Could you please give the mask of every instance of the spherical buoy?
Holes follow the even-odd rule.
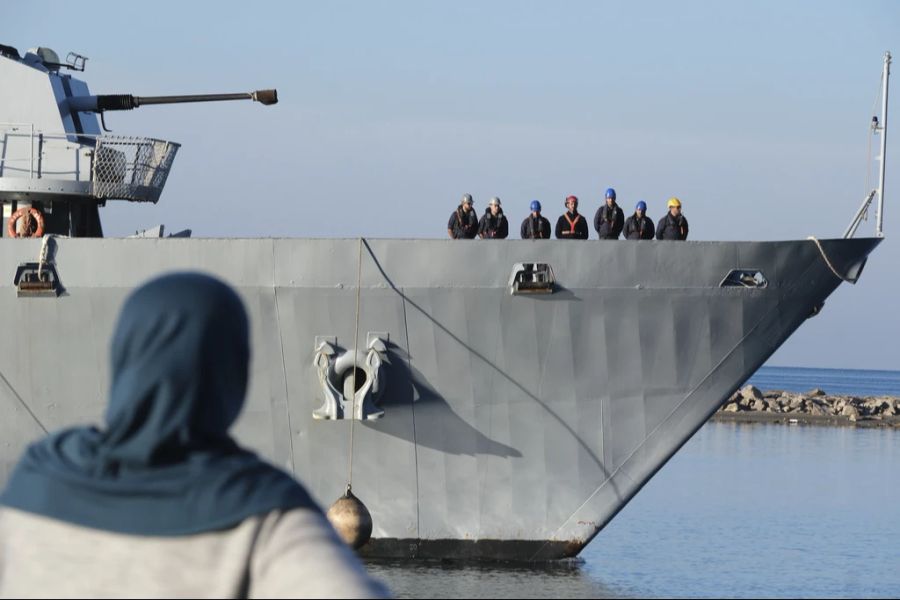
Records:
[[[327,518],[343,540],[354,549],[358,549],[370,539],[373,525],[371,516],[365,505],[352,493],[350,484],[348,486],[345,494],[333,503],[327,512]]]

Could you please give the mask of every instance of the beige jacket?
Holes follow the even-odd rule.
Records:
[[[377,598],[390,596],[386,588],[369,577],[351,550],[341,542],[323,516],[308,509],[276,511],[247,519],[231,529],[178,537],[150,537],[120,534],[88,528],[5,507],[0,507],[0,598],[135,597],[174,598]]]

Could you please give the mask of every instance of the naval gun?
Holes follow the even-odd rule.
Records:
[[[103,118],[104,112],[128,110],[150,105],[249,100],[268,106],[279,102],[276,89],[264,89],[251,92],[163,96],[138,96],[130,94],[92,94],[85,82],[64,71],[83,72],[87,58],[71,52],[64,63],[50,48],[32,48],[22,55],[14,48],[0,44],[0,87],[11,92],[0,96],[0,201],[3,218],[0,237],[39,237],[48,233],[76,237],[102,237],[99,209],[109,200],[156,203],[159,199],[180,144],[170,141],[147,137],[110,135]]]
[[[69,98],[68,103],[71,110],[83,112],[102,112],[108,110],[129,110],[146,105],[242,100],[247,99],[259,102],[264,105],[270,105],[278,103],[277,90],[273,89],[266,89],[243,93],[182,95],[172,96],[154,96],[142,97],[129,94],[81,96]]]

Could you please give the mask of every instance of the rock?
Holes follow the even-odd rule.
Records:
[[[849,404],[843,407],[841,414],[843,416],[848,417],[850,421],[856,421],[859,416],[859,412],[855,406]]]
[[[791,410],[799,409],[803,402],[802,396],[794,396],[790,398],[789,406]]]
[[[871,398],[866,400],[863,404],[866,410],[866,413],[872,415],[884,415],[888,410],[893,408],[892,403],[881,398]]]
[[[763,393],[763,397],[766,399],[776,399],[782,396],[784,392],[780,390],[770,390]]]
[[[722,412],[738,412],[739,410],[739,405],[735,402],[731,402],[726,405],[722,410],[724,411]]]
[[[810,401],[807,411],[808,414],[818,416],[830,414],[827,410],[818,404]]]
[[[761,412],[765,410],[768,406],[768,405],[763,399],[759,399],[753,401],[751,408],[755,411]]]
[[[821,409],[826,408],[824,402],[816,398],[805,398],[803,402],[803,406],[808,410],[813,407],[817,407]]]
[[[815,388],[805,393],[807,394],[804,395],[808,396],[812,396],[817,397],[826,395],[826,392],[820,388]]]
[[[882,400],[878,398],[870,398],[861,403],[862,405],[870,411],[874,411],[880,408],[882,404]]]
[[[745,398],[752,400],[756,400],[760,401],[764,399],[764,396],[760,390],[754,386],[748,385],[740,390],[741,395]]]

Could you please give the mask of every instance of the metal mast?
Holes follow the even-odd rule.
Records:
[[[886,158],[886,145],[887,129],[888,107],[888,87],[890,70],[891,56],[890,52],[885,52],[882,79],[882,116],[880,126],[876,126],[876,130],[880,130],[881,135],[880,144],[879,170],[878,191],[877,189],[878,200],[876,216],[876,237],[883,237],[883,211]]]
[[[886,159],[886,147],[889,81],[891,57],[890,52],[885,52],[882,79],[882,111],[880,124],[877,116],[872,116],[871,135],[881,133],[880,144],[880,155],[875,159],[879,161],[879,170],[878,187],[869,192],[844,234],[843,238],[852,238],[866,214],[873,199],[877,194],[876,215],[876,228],[875,235],[879,238],[883,237],[883,208]]]

